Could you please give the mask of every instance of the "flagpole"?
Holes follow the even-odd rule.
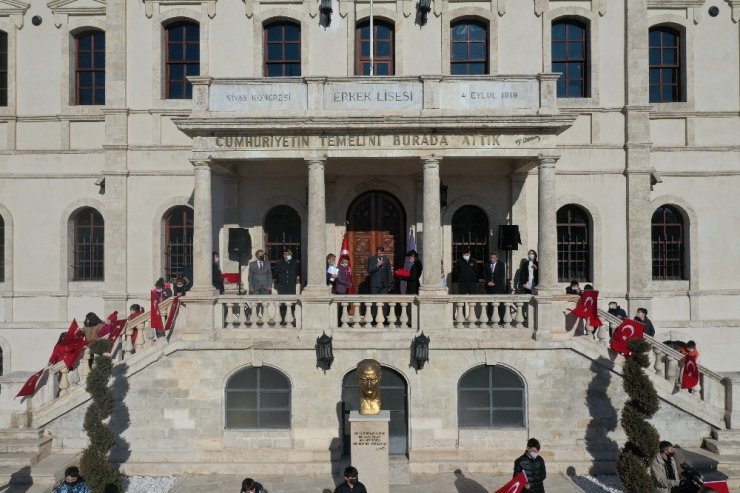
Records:
[[[374,28],[373,5],[373,0],[370,0],[370,21],[369,25],[370,29],[370,66],[369,75],[372,76],[374,75]]]

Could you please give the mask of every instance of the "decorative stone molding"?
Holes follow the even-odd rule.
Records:
[[[546,9],[548,4],[548,0],[534,0],[534,12],[537,17],[541,17],[543,13],[544,13]]]
[[[17,0],[0,0],[0,17],[8,17],[12,19],[17,29],[22,29],[24,22],[24,16],[26,12],[30,7],[30,4]]]
[[[648,0],[648,8],[659,9],[674,9],[695,8],[699,8],[703,6],[706,0]]]
[[[54,26],[59,29],[68,22],[69,16],[99,16],[104,17],[106,14],[106,4],[104,0],[92,0],[92,3],[83,3],[78,0],[51,0],[47,5],[52,12],[54,17]]]
[[[590,0],[591,4],[591,10],[599,13],[599,16],[603,17],[607,11],[607,0]],[[534,0],[534,12],[537,17],[539,17],[549,9],[549,0]],[[505,12],[505,4],[502,11],[500,6],[498,11],[500,16],[503,16]],[[500,5],[506,0],[498,0]],[[671,0],[663,0],[667,2]],[[693,0],[696,1],[703,1],[701,0]]]
[[[733,22],[737,23],[740,19],[740,0],[726,0],[731,10],[731,14]]]
[[[179,6],[205,5],[207,14],[210,19],[214,18],[216,14],[216,4],[217,0],[143,0],[146,18],[151,18],[155,13],[159,13],[160,5]]]

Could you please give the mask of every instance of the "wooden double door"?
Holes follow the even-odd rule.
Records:
[[[370,257],[374,255],[379,245],[384,247],[386,257],[392,262],[392,270],[403,267],[406,243],[406,221],[405,212],[399,201],[392,195],[383,191],[369,191],[356,198],[350,206],[347,213],[349,250],[354,284],[357,288],[358,294],[369,294],[369,286],[367,264]]]

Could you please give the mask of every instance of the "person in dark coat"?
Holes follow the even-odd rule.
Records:
[[[347,466],[344,471],[344,481],[334,489],[334,493],[367,493],[366,487],[358,480],[358,470],[352,466]]]
[[[407,259],[413,264],[409,270],[409,277],[407,281],[407,287],[406,294],[418,295],[419,293],[420,281],[423,269],[422,262],[418,259],[418,255],[415,250],[411,250],[406,253]]]
[[[293,259],[291,250],[286,250],[283,254],[283,258],[276,263],[274,271],[276,282],[276,289],[278,294],[283,295],[295,295],[298,272],[298,267],[297,262]]]
[[[349,260],[347,256],[342,257],[340,263],[338,267],[338,273],[334,281],[334,290],[336,294],[347,294],[352,283],[348,267],[349,267]]]
[[[538,282],[538,265],[537,254],[535,250],[528,250],[528,258],[521,260],[519,271],[519,288],[522,293],[532,293],[532,291]]]
[[[644,330],[644,334],[653,337],[655,336],[655,330],[653,325],[651,321],[647,316],[649,311],[645,308],[638,308],[636,314],[635,320],[642,322],[645,326]]]
[[[385,255],[385,249],[381,246],[376,249],[376,254],[368,259],[367,269],[369,276],[370,294],[387,294],[390,290],[392,283],[392,271],[389,259]]]
[[[486,294],[506,294],[506,276],[505,263],[499,259],[497,253],[491,253],[488,261],[485,267]],[[506,309],[505,304],[501,303],[498,306],[498,314],[499,322],[503,323],[504,314]],[[489,319],[493,322],[493,304],[488,304],[486,310]]]
[[[463,256],[454,263],[452,276],[453,282],[457,282],[458,294],[471,295],[476,294],[477,288],[478,273],[477,262],[471,258],[471,252],[469,248],[463,252]]]
[[[239,493],[267,493],[262,484],[258,482],[251,478],[247,478],[243,480],[241,489]]]
[[[274,271],[276,282],[276,290],[279,295],[296,295],[296,285],[298,278],[298,263],[292,257],[292,251],[286,250],[283,254],[283,258],[276,263]],[[285,303],[281,303],[279,309],[281,322],[284,322],[287,311],[287,307]],[[294,314],[295,308],[295,304],[291,309]]]
[[[212,252],[213,256],[212,273],[212,283],[214,287],[218,290],[220,294],[224,294],[225,289],[220,266],[219,261],[220,260],[219,253],[214,251]]]
[[[527,443],[527,449],[524,454],[515,460],[514,467],[514,477],[524,470],[528,482],[525,491],[529,493],[545,493],[544,484],[546,477],[546,467],[544,459],[539,454],[540,448],[540,444],[538,440],[534,438],[530,438]]]

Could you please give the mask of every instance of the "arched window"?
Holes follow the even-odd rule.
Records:
[[[565,98],[572,97],[589,97],[590,60],[588,30],[587,24],[573,19],[562,19],[553,22],[551,34],[552,72],[562,74],[557,82],[557,97]]]
[[[190,20],[173,22],[165,27],[165,99],[192,99],[192,84],[187,80],[187,76],[198,76],[200,72],[200,31],[199,24]]]
[[[8,36],[6,32],[0,30],[0,106],[8,106]]]
[[[301,219],[297,212],[292,208],[286,205],[282,205],[274,208],[269,211],[265,219],[264,230],[265,237],[264,242],[267,255],[273,267],[278,260],[281,259],[285,250],[291,250],[294,258],[300,265],[301,255]]]
[[[681,37],[678,31],[666,26],[656,26],[649,29],[649,102],[654,103],[677,102],[683,100],[682,89],[683,69],[681,61]]]
[[[482,278],[484,262],[488,259],[489,251],[489,225],[488,218],[485,212],[477,206],[471,205],[466,205],[459,208],[454,214],[452,218],[452,256],[453,262],[462,257],[462,254],[468,249],[470,249],[472,258],[478,261],[479,273],[479,277]]]
[[[394,75],[395,67],[394,27],[391,23],[375,18],[373,28],[374,32],[373,41],[374,48],[373,75]],[[370,44],[370,25],[369,19],[358,23],[356,27],[355,48],[355,75],[370,75],[370,61],[371,57]]]
[[[235,373],[227,382],[225,392],[225,428],[230,429],[289,429],[291,422],[291,388],[289,380],[279,371],[266,367],[249,367]]]
[[[84,207],[76,212],[72,218],[73,240],[72,261],[73,281],[104,281],[104,221],[102,215],[92,207]]]
[[[74,35],[75,55],[75,79],[74,83],[75,93],[75,105],[105,105],[105,32],[98,30],[87,30]]]
[[[264,76],[268,77],[301,76],[301,24],[285,21],[277,21],[264,26]]]
[[[0,282],[5,282],[5,225],[4,220],[2,216],[0,216]]]
[[[458,428],[521,427],[525,426],[525,400],[524,383],[520,377],[512,371],[502,366],[479,366],[467,372],[460,378],[458,386]]]
[[[557,215],[558,282],[569,282],[573,280],[590,281],[590,265],[591,251],[588,214],[581,208],[575,205],[569,204],[558,210]]]
[[[654,212],[652,218],[652,275],[654,280],[685,280],[684,255],[684,217],[678,209],[669,205],[663,205]]]
[[[489,70],[488,47],[488,29],[486,24],[482,22],[468,19],[464,19],[451,24],[450,43],[450,73],[454,75],[458,74],[477,75],[487,74]]]
[[[192,267],[193,261],[193,244],[194,218],[193,209],[186,206],[176,206],[169,210],[164,217],[164,255],[165,279],[171,279],[182,273],[186,267]]]

